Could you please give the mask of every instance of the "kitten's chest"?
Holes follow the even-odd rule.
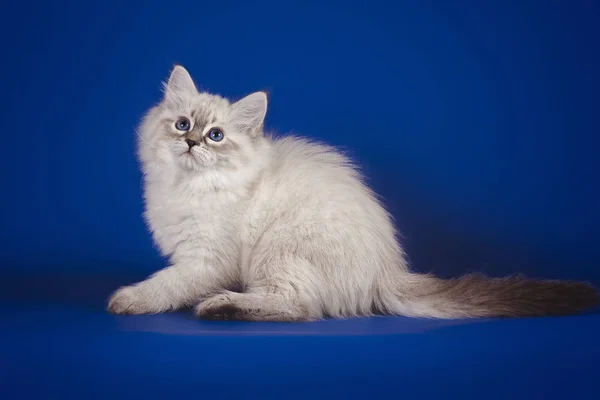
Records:
[[[151,229],[155,241],[164,255],[169,255],[182,248],[196,246],[200,243],[207,245],[211,243],[227,243],[232,244],[236,239],[236,230],[240,221],[239,200],[229,195],[221,193],[196,193],[184,190],[167,190],[166,189],[147,187],[146,217]]]

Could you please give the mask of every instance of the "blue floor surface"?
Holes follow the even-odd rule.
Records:
[[[121,281],[95,276],[40,276],[36,278],[13,275],[0,277],[0,315],[2,338],[0,342],[0,399],[101,399],[129,399],[228,398],[265,398],[282,399],[299,398],[504,399],[600,399],[600,313],[596,311],[574,317],[507,320],[443,321],[385,317],[297,324],[254,323],[197,321],[189,311],[151,316],[112,316],[103,310],[104,297]]]

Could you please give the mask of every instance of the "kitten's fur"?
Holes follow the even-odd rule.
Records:
[[[267,107],[267,96],[260,91],[232,104],[222,97],[198,92],[188,72],[177,65],[170,75],[162,102],[150,110],[139,130],[139,157],[143,168],[146,209],[145,216],[156,243],[171,265],[142,282],[118,290],[109,300],[109,311],[123,314],[158,313],[193,305],[198,316],[211,319],[236,319],[260,321],[297,321],[383,314],[444,318],[555,315],[568,314],[595,305],[598,299],[596,290],[587,283],[531,280],[520,277],[491,279],[475,274],[448,281],[410,272],[390,217],[363,181],[349,159],[332,148],[296,137],[270,138],[263,134],[263,122]],[[192,123],[192,130],[182,135],[174,126],[179,117],[187,117]],[[218,143],[204,137],[212,126],[223,130],[225,138]],[[185,138],[196,140],[199,144],[188,149]]]

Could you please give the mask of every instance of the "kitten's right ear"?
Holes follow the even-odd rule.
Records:
[[[170,101],[179,102],[187,97],[196,95],[198,92],[193,80],[187,70],[183,66],[177,65],[173,68],[168,81],[165,85],[165,94],[164,99],[168,102]]]

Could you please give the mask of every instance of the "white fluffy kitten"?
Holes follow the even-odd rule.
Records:
[[[476,274],[448,281],[410,272],[390,217],[363,181],[351,161],[331,147],[294,137],[275,139],[263,135],[263,122],[267,109],[267,96],[259,91],[233,103],[218,96],[198,92],[188,72],[179,65],[171,73],[162,102],[150,110],[140,127],[139,156],[143,168],[146,210],[145,216],[156,243],[171,265],[142,282],[118,290],[109,300],[109,311],[122,314],[158,313],[192,306],[199,317],[211,319],[236,319],[260,321],[298,321],[382,314],[447,318],[493,316],[559,315],[579,311],[597,303],[596,289],[586,283],[530,280],[519,277],[491,279]]]

